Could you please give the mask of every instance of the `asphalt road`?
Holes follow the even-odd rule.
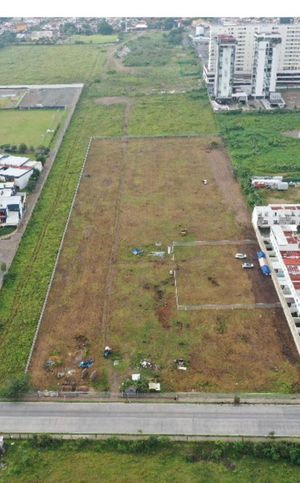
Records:
[[[268,436],[270,432],[274,432],[276,436],[300,436],[300,405],[229,405],[148,403],[54,403],[50,402],[38,403],[23,403],[0,403],[0,432],[7,433],[70,433],[93,434],[146,434],[171,435],[258,436]]]

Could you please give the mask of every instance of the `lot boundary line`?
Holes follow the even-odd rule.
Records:
[[[134,135],[112,136],[94,136],[93,139],[96,140],[114,140],[118,141],[126,139],[132,140],[153,139],[172,139],[181,138],[185,139],[192,138],[210,138],[214,139],[218,137],[218,138],[222,137],[218,133],[214,134],[203,134],[199,133],[197,134],[176,134],[172,135],[168,134],[164,135],[142,135],[140,136]]]
[[[211,310],[235,310],[244,309],[248,310],[255,309],[268,309],[281,308],[280,302],[273,303],[264,303],[242,304],[211,304],[189,305],[184,305],[178,304],[177,307],[178,310],[190,311]]]
[[[172,244],[173,247],[183,247],[204,246],[208,246],[229,245],[256,245],[258,244],[256,240],[253,240],[248,239],[244,240],[240,240],[236,241],[228,240],[201,241],[203,240],[195,241],[178,241],[180,242],[173,241]]]
[[[85,155],[77,185],[74,194],[72,202],[70,208],[68,216],[63,233],[55,262],[49,283],[42,309],[37,326],[28,358],[25,369],[25,374],[27,374],[30,366],[36,342],[39,332],[44,314],[52,286],[58,263],[63,246],[66,234],[70,221],[81,181],[86,163],[90,148],[93,138],[91,137],[88,144]]]

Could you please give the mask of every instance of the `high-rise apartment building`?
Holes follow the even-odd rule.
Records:
[[[255,97],[268,97],[271,93],[276,91],[277,74],[278,68],[279,52],[281,41],[281,37],[279,34],[267,33],[255,33],[255,43],[253,65],[251,84],[252,86],[252,90],[251,94]]]
[[[214,96],[218,99],[231,99],[233,91],[234,73],[235,54],[236,48],[236,39],[232,36],[224,35],[220,35],[217,39],[217,62],[215,74],[214,87]]]
[[[229,35],[234,37],[237,42],[236,49],[234,75],[234,81],[235,85],[240,85],[251,86],[251,80],[253,73],[253,68],[255,49],[255,34],[261,33],[268,34],[279,34],[281,38],[281,43],[278,49],[278,53],[276,83],[276,89],[283,87],[300,87],[300,23],[291,23],[287,24],[273,23],[237,23],[235,24],[211,24],[209,27],[209,45],[208,60],[204,68],[204,78],[209,85],[213,86],[215,77],[217,60],[217,48],[218,50],[217,38],[221,35]]]

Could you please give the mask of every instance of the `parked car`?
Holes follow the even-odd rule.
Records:
[[[247,255],[243,253],[236,253],[235,256],[236,259],[243,259],[247,258]]]
[[[254,264],[252,263],[243,263],[242,266],[243,269],[250,269],[254,268]]]

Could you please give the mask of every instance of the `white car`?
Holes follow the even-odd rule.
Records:
[[[254,264],[252,263],[243,263],[242,266],[243,269],[250,269],[254,268]]]
[[[243,253],[236,253],[235,256],[236,259],[243,259],[247,258],[247,255]]]

